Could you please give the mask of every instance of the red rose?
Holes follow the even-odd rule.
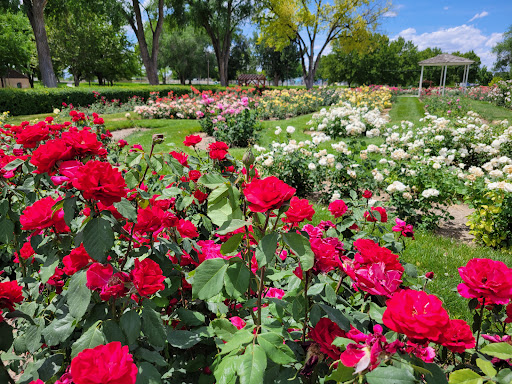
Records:
[[[109,281],[113,274],[113,268],[111,264],[103,265],[100,263],[93,263],[89,268],[86,273],[87,281],[86,286],[91,290],[100,290],[104,287],[107,286]]]
[[[290,202],[290,208],[285,213],[286,217],[285,221],[291,223],[299,223],[305,220],[311,221],[315,211],[312,204],[311,205],[307,199],[300,199],[294,195]]]
[[[177,229],[181,236],[185,238],[191,238],[198,237],[199,235],[196,227],[193,223],[189,221],[184,219],[180,219],[177,226]]]
[[[314,273],[326,273],[337,268],[342,268],[342,263],[340,259],[340,253],[334,244],[327,239],[317,238],[311,238],[310,241],[311,247],[315,257],[313,269],[312,269]]]
[[[230,322],[239,330],[245,327],[246,323],[243,319],[237,316],[235,316],[229,318]]]
[[[188,137],[187,135],[183,143],[186,146],[194,146],[203,140],[202,139],[199,135],[189,135]]]
[[[373,193],[371,191],[367,190],[366,189],[363,193],[362,197],[366,199],[370,199],[373,195]]]
[[[470,349],[475,347],[476,343],[475,339],[471,330],[468,324],[463,320],[455,319],[457,320],[450,320],[449,324],[442,335],[440,343],[445,346],[450,350],[455,353],[463,353],[466,349]]]
[[[209,155],[211,159],[224,160],[226,155],[228,152],[228,147],[226,143],[217,141],[219,142],[210,143],[209,148]]]
[[[330,204],[328,208],[329,212],[336,218],[338,218],[342,216],[346,213],[348,209],[344,201],[342,200],[336,200]]]
[[[162,226],[162,221],[161,219],[164,213],[163,210],[158,207],[148,207],[146,208],[141,208],[138,210],[137,221],[135,225],[135,231],[140,233],[149,232],[155,232],[159,230]]]
[[[131,273],[131,278],[140,296],[146,297],[166,288],[163,283],[165,278],[159,265],[154,261],[148,258],[147,258],[142,261],[135,259],[135,266]]]
[[[512,323],[512,302],[506,306],[506,312],[507,318],[505,319],[505,323]]]
[[[72,275],[85,267],[90,263],[95,261],[89,256],[82,243],[80,246],[72,250],[69,255],[65,256],[63,259],[64,268],[63,269],[68,276],[72,276]]]
[[[39,146],[33,153],[30,162],[38,168],[33,172],[38,174],[45,173],[54,174],[53,168],[58,161],[63,160],[71,160],[73,157],[73,151],[72,147],[67,145],[64,141],[59,139],[60,140],[49,140],[44,144]]]
[[[209,195],[208,194],[201,191],[202,190],[197,189],[194,193],[194,197],[197,199],[199,204],[201,204],[207,199]]]
[[[134,364],[132,355],[129,352],[129,348],[116,341],[105,345],[100,345],[92,349],[86,349],[81,352],[72,360],[70,372],[73,378],[74,384],[135,384],[138,371],[138,367]]]
[[[94,118],[93,123],[99,125],[105,124],[104,123],[104,119],[100,117],[96,117],[98,118]]]
[[[97,200],[108,206],[120,201],[124,197],[126,197],[126,183],[120,171],[112,167],[109,163],[97,161],[88,161],[76,174],[76,179],[73,180],[73,186],[81,191],[85,199],[90,199]]]
[[[419,342],[430,341],[438,343],[442,338],[444,332],[449,324],[449,318],[448,314],[442,305],[442,301],[434,295],[430,295],[422,291],[416,291],[411,289],[407,289],[395,293],[392,298],[388,299],[386,303],[386,309],[383,316],[383,323],[389,328],[396,332],[404,334],[414,342]]]
[[[125,296],[129,292],[126,286],[131,280],[130,275],[124,272],[117,272],[110,278],[106,286],[102,287],[100,293],[100,297],[102,300],[107,301],[112,297],[117,298]]]
[[[337,347],[332,345],[332,342],[338,337],[346,337],[346,332],[341,329],[338,325],[327,318],[321,318],[318,322],[313,329],[311,329],[308,336],[318,344],[320,345],[321,352],[327,355],[333,359],[338,361],[341,351]]]
[[[31,245],[30,241],[28,241],[24,243],[20,250],[19,255],[23,260],[26,260],[35,255],[35,252]]]
[[[174,151],[170,152],[170,155],[178,161],[182,166],[187,167],[188,167],[188,155],[182,152],[179,152]]]
[[[358,251],[354,257],[354,261],[360,264],[370,264],[382,262],[386,265],[386,269],[391,270],[397,270],[403,272],[404,269],[399,260],[398,255],[394,254],[388,249],[380,246],[372,240],[368,239],[358,239],[353,244]]]
[[[377,217],[371,211],[373,211],[379,212],[380,216],[380,222],[384,223],[388,221],[387,214],[385,208],[381,207],[371,207],[371,210],[364,213],[364,218],[369,222],[375,222],[377,221]]]
[[[126,140],[122,139],[120,139],[117,144],[120,149],[124,148],[124,147],[129,144],[128,143]]]
[[[23,301],[22,287],[18,284],[16,280],[5,282],[0,282],[0,308],[7,308],[11,311],[15,310],[14,309],[14,304],[19,303]]]
[[[20,222],[23,230],[41,230],[47,228],[54,227],[57,232],[66,232],[70,230],[65,223],[64,218],[64,213],[62,208],[61,208],[53,212],[53,207],[58,201],[49,196],[44,198],[25,208],[20,218]]]
[[[196,182],[201,176],[201,172],[197,170],[190,170],[188,173],[188,178],[193,181]]]
[[[100,155],[106,155],[106,150],[103,146],[101,142],[97,140],[96,134],[85,129],[79,131],[75,130],[62,133],[61,138],[65,143],[73,148],[74,154],[76,156],[85,157],[83,156]]]
[[[276,177],[274,176],[270,176],[263,179],[255,179],[244,188],[244,195],[250,204],[249,208],[254,212],[263,212],[280,208],[283,204],[292,198],[296,190]]]
[[[56,289],[56,293],[59,294],[63,291],[62,287],[63,287],[65,283],[63,278],[65,273],[63,269],[59,268],[55,268],[54,274],[51,276],[47,282],[47,284],[55,287]]]
[[[401,283],[402,272],[397,270],[388,269],[386,265],[382,262],[380,262],[373,264],[360,265],[353,268],[355,265],[349,262],[345,261],[344,265],[344,269],[354,282],[354,286],[373,295],[378,295],[390,297],[398,290]]]
[[[49,139],[49,128],[44,123],[40,123],[32,126],[26,126],[21,132],[17,134],[17,138],[16,143],[18,144],[22,144],[24,148],[35,148],[39,142]]]
[[[487,259],[480,259],[476,258],[469,261],[466,266],[458,269],[461,277],[464,283],[459,284],[457,288],[460,295],[466,298],[472,298],[485,299],[485,304],[507,304],[512,295],[512,270],[504,262]]]

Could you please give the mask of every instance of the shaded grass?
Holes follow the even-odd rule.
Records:
[[[497,120],[502,120],[507,119],[512,122],[512,110],[508,109],[504,107],[497,106],[488,102],[484,101],[480,101],[468,98],[465,98],[469,105],[470,109],[477,113],[485,119],[490,122]]]

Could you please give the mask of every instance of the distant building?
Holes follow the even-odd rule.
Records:
[[[8,74],[4,77],[0,77],[0,88],[30,88],[30,82],[28,77],[14,70],[8,70]]]

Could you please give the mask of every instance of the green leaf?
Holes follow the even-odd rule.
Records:
[[[226,184],[227,180],[217,173],[206,173],[208,174],[204,174],[198,179],[198,183],[199,183],[211,189],[214,189],[220,185]]]
[[[241,360],[241,356],[231,356],[222,358],[220,362],[213,371],[217,384],[236,384],[236,374]]]
[[[243,220],[237,219],[231,219],[233,220],[227,221],[217,230],[217,234],[221,235],[225,235],[243,227],[250,224],[250,223],[247,222]]]
[[[99,328],[101,321],[99,320],[89,327],[87,331],[83,333],[77,341],[73,343],[71,357],[74,358],[77,354],[85,349],[91,349],[99,345],[101,345],[105,342],[103,333]]]
[[[337,337],[333,340],[332,345],[339,347],[346,347],[348,344],[353,343],[354,343],[354,341],[350,339],[342,337]]]
[[[167,363],[160,353],[143,348],[138,348],[136,352],[135,351],[135,356],[139,359],[141,359],[155,364],[159,366],[165,366],[168,364]]]
[[[370,302],[369,316],[378,323],[382,323],[382,319],[384,312],[386,308],[378,305],[372,302]]]
[[[412,373],[408,370],[390,366],[385,367],[379,367],[366,375],[366,378],[369,384],[414,384],[416,381]]]
[[[198,326],[204,324],[205,320],[205,316],[202,313],[194,311],[189,310],[185,308],[179,308],[178,307],[177,312],[179,319],[189,326]]]
[[[483,378],[475,372],[469,369],[463,369],[452,372],[449,379],[449,384],[483,384]]]
[[[42,321],[40,326],[36,325],[32,325],[27,328],[24,335],[27,348],[29,352],[33,353],[41,347],[42,343],[41,344],[42,329],[44,326],[44,319],[41,319]]]
[[[50,254],[46,259],[41,269],[40,276],[42,283],[46,283],[49,279],[55,272],[55,270],[59,263],[59,259],[56,254]]]
[[[338,383],[342,383],[349,380],[353,379],[354,368],[350,367],[347,367],[340,363],[339,362],[337,369],[333,371],[330,375],[325,378],[326,381],[331,380],[335,381]]]
[[[102,323],[102,331],[105,337],[107,343],[118,341],[125,345],[127,344],[127,340],[120,327],[114,320],[108,320]]]
[[[253,341],[254,335],[246,329],[242,329],[237,331],[231,338],[231,339],[221,346],[222,354],[228,353],[232,351],[240,349],[243,346]]]
[[[35,323],[31,316],[19,310],[13,310],[15,311],[11,311],[4,315],[5,318],[22,318],[28,321],[33,325],[35,325]],[[35,304],[35,302],[32,303]]]
[[[100,217],[96,217],[88,222],[83,230],[83,244],[88,254],[95,260],[101,263],[106,262],[106,254],[112,247],[114,243],[114,238],[112,229],[108,221]]]
[[[82,270],[77,272],[71,277],[68,289],[66,295],[67,302],[69,306],[69,312],[76,320],[80,321],[87,310],[91,299],[91,293],[90,289],[86,287],[87,279],[86,272]]]
[[[500,370],[496,377],[498,381],[499,384],[510,384],[512,381],[512,370],[508,368]]]
[[[162,384],[161,377],[162,376],[159,372],[153,365],[147,362],[143,362],[139,365],[139,369],[137,377],[136,384]]]
[[[244,233],[237,233],[229,238],[227,241],[222,244],[221,249],[220,249],[222,254],[225,255],[234,252],[238,247],[244,236]]]
[[[250,344],[246,349],[244,354],[241,358],[241,363],[239,367],[238,372],[240,379],[240,384],[262,384],[264,374],[267,364],[267,358],[265,352],[261,346]]]
[[[425,362],[424,367],[432,374],[427,374],[425,375],[425,379],[428,384],[448,384],[448,381],[446,377],[446,373],[436,364],[434,363],[430,363],[426,364]]]
[[[250,278],[250,273],[251,273],[243,261],[236,260],[227,268],[225,282],[225,288],[228,295],[233,298],[242,299],[247,291],[249,286]]]
[[[154,310],[148,306],[144,306],[142,312],[142,331],[148,338],[149,343],[154,346],[159,347],[164,347],[166,339],[166,333],[160,315]]]
[[[327,305],[320,303],[319,304],[319,305],[326,313],[330,320],[331,320],[340,326],[341,329],[348,332],[350,329],[350,321],[337,309],[331,307]]]
[[[214,334],[224,341],[228,342],[237,331],[237,328],[228,320],[224,318],[217,318],[210,323],[210,326]]]
[[[63,203],[64,217],[65,223],[69,226],[71,222],[74,218],[77,211],[77,206],[76,204],[78,199],[75,195],[74,197],[66,198]]]
[[[13,328],[6,322],[1,322],[0,325],[0,350],[7,352],[10,348],[14,340],[13,335]]]
[[[502,343],[492,343],[484,347],[480,350],[483,353],[499,358],[504,360],[511,359],[512,357],[512,345],[509,344],[504,342],[500,342]]]
[[[201,337],[197,334],[193,332],[185,330],[170,330],[167,335],[167,339],[172,346],[178,348],[183,349],[187,349],[192,347],[201,341]]]
[[[275,259],[276,255],[277,244],[278,238],[278,232],[273,232],[268,234],[262,238],[257,247],[255,255],[258,263],[258,267],[263,267],[263,266],[271,263]]]
[[[4,166],[3,165],[3,170],[7,171],[6,172],[14,170],[24,163],[24,160],[20,159],[21,158],[16,158]]]
[[[269,332],[270,333],[259,334],[257,338],[259,344],[264,350],[267,356],[273,361],[277,364],[282,365],[290,364],[296,361],[295,355],[291,349],[285,344],[283,344],[283,338],[277,334]]]
[[[205,260],[195,271],[194,279],[192,285],[192,296],[202,300],[206,300],[220,293],[224,284],[224,280],[228,265],[226,260],[219,258]]]
[[[114,206],[122,216],[132,222],[137,222],[137,212],[136,208],[132,205],[132,203],[125,198],[122,198],[120,202],[118,202],[114,203]]]
[[[75,319],[69,313],[65,317],[53,320],[42,332],[43,335],[48,346],[52,346],[56,345],[61,342],[65,341],[72,333],[74,329],[73,321],[74,323]]]
[[[490,361],[481,359],[482,358],[477,358],[476,363],[477,365],[482,371],[486,376],[492,377],[496,376],[497,372],[496,369],[494,369],[493,365]]]
[[[46,359],[37,370],[38,375],[40,379],[44,382],[48,381],[59,372],[64,361],[64,354],[54,354]]]
[[[120,325],[127,339],[129,345],[134,344],[140,335],[141,329],[141,319],[137,312],[133,310],[124,313],[121,317],[120,321]]]
[[[14,239],[14,223],[10,220],[4,217],[0,219],[0,243],[8,244],[9,243]]]
[[[283,239],[290,248],[299,258],[301,265],[301,267],[304,272],[309,270],[313,267],[314,263],[314,254],[311,248],[309,240],[305,237],[296,233],[283,233]]]

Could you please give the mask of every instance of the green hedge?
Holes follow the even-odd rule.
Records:
[[[166,95],[172,90],[176,96],[187,94],[191,92],[190,86],[172,85],[159,85],[161,86],[111,87],[83,88],[27,89],[0,89],[0,113],[4,111],[9,111],[11,116],[51,113],[56,108],[61,108],[63,102],[77,106],[85,107],[95,102],[93,91],[99,92],[103,96],[110,100],[115,99],[119,99],[123,102],[127,101],[132,96],[136,95],[147,99],[151,92],[159,91],[162,96]],[[213,85],[206,86],[198,85],[193,86],[201,91],[205,90],[220,91],[225,89],[224,87]]]

